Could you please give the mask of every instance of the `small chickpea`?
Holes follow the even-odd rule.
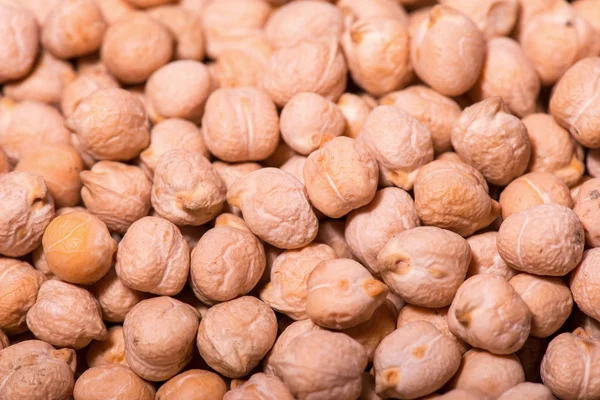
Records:
[[[362,323],[350,328],[340,331],[354,339],[364,347],[367,352],[368,360],[372,362],[377,348],[383,339],[393,332],[396,328],[396,323],[397,315],[395,307],[387,300],[377,308],[370,319]]]
[[[490,198],[488,186],[482,175],[474,168],[461,162],[438,160],[430,163],[420,169],[414,184],[415,208],[419,217],[424,225],[432,225],[453,231],[464,237],[468,237],[478,230],[487,227],[497,218],[501,211],[500,205],[494,200]]]
[[[99,72],[90,72],[88,73],[80,74],[77,78],[66,86],[63,92],[60,103],[62,113],[67,117],[71,116],[77,107],[85,97],[100,89],[116,88],[120,87],[118,83],[112,76],[107,73]]]
[[[360,96],[352,93],[345,93],[340,96],[337,104],[345,119],[346,123],[344,135],[355,139],[359,134],[369,114],[373,108],[371,105]]]
[[[575,212],[568,208],[560,205],[551,203],[532,207],[511,216],[504,221],[500,228],[498,238],[498,250],[501,257],[514,269],[524,272],[541,275],[556,276],[564,276],[576,267],[582,257],[585,241],[584,229]]]
[[[294,398],[284,384],[279,378],[261,373],[256,373],[251,376],[250,379],[240,386],[233,388],[223,397],[223,400],[257,400],[266,399],[289,400],[294,400]]]
[[[132,289],[125,285],[117,275],[115,269],[111,268],[107,274],[89,288],[90,291],[98,301],[101,307],[103,320],[110,322],[123,322],[128,312],[138,303],[148,297],[146,294]]]
[[[175,376],[162,385],[156,393],[156,398],[163,400],[177,400],[181,399],[200,400],[221,400],[227,391],[227,386],[221,377],[213,372],[197,369],[191,369]]]
[[[584,252],[583,258],[575,270],[571,273],[570,280],[570,288],[573,295],[573,298],[579,309],[587,315],[597,319],[600,318],[600,314],[598,306],[600,303],[600,297],[598,297],[597,283],[596,276],[597,274],[595,266],[600,257],[600,249],[593,248]]]
[[[596,178],[588,180],[580,186],[576,197],[574,198],[575,204],[574,210],[583,226],[585,231],[585,236],[586,244],[590,247],[596,247],[600,246],[600,226],[596,223],[600,217],[600,200],[597,199],[600,197],[600,179]]]
[[[297,178],[304,185],[304,178],[303,173],[305,162],[306,164],[307,157],[298,155],[294,155],[288,160],[280,167],[281,170],[290,174]]]
[[[247,88],[218,89],[208,99],[202,123],[202,132],[205,143],[210,152],[223,161],[232,162],[238,162],[262,160],[270,156],[276,149],[279,139],[279,120],[275,105],[264,91],[256,88],[245,87]]]
[[[351,211],[367,204],[374,198],[377,189],[378,175],[378,167],[375,159],[369,152],[366,147],[357,141],[342,136],[325,143],[320,149],[310,154],[305,164],[303,173],[306,189],[311,202],[319,211],[331,218],[339,218]]]
[[[265,304],[254,297],[245,296],[237,299],[215,305],[208,310],[201,321],[197,337],[197,346],[200,354],[210,367],[225,376],[231,378],[237,378],[245,376],[256,366],[274,344],[277,334],[277,320],[274,312]]]
[[[274,246],[284,249],[294,249],[303,247],[311,242],[316,237],[318,229],[318,221],[313,211],[304,185],[290,174],[275,168],[263,168],[256,171],[251,172],[236,181],[227,192],[227,200],[230,205],[238,208],[242,211],[245,223],[252,232],[261,239]]]
[[[58,280],[48,280],[41,285],[35,303],[28,312],[26,319],[29,330],[38,338],[55,346],[73,348],[77,350],[87,346],[93,339],[104,340],[108,338],[108,333],[102,320],[100,306],[94,297],[86,290],[75,285]]]
[[[507,355],[496,355],[480,349],[472,349],[463,355],[460,367],[457,373],[450,381],[448,387],[451,389],[461,389],[475,394],[479,394],[486,399],[490,396],[496,398],[509,389],[525,381],[524,371],[519,360],[516,355],[511,354]]]
[[[192,358],[194,347],[194,338],[198,328],[199,318],[194,309],[189,305],[169,297],[162,296],[140,301],[127,315],[124,322],[125,355],[127,363],[136,374],[145,380],[154,381],[161,381],[169,379],[181,371]]]
[[[457,96],[465,93],[474,85],[482,69],[485,57],[485,37],[472,20],[463,14],[448,6],[439,5],[432,8],[428,17],[421,22],[411,41],[411,62],[419,78],[441,94],[448,96]]]
[[[188,225],[199,226],[211,220],[221,212],[225,198],[226,190],[225,186],[215,169],[207,159],[200,154],[181,149],[176,149],[164,153],[160,158],[155,170],[151,198],[152,206],[160,216],[178,225]]]
[[[116,398],[144,400],[153,400],[155,392],[154,389],[138,376],[127,366],[118,364],[107,364],[88,368],[76,381],[73,394],[75,400],[102,400],[110,398]]]
[[[127,365],[125,358],[124,347],[125,349],[123,331],[123,327],[119,325],[115,325],[108,329],[108,339],[100,341],[94,340],[89,346],[86,355],[86,363],[89,368],[102,365],[111,364],[118,364]]]
[[[327,219],[320,222],[319,226],[319,230],[315,240],[317,242],[326,244],[334,250],[338,258],[342,258],[355,259],[355,258],[346,239],[344,234],[345,226],[345,220]]]
[[[0,3],[0,26],[2,30],[0,34],[3,39],[2,51],[0,57],[0,83],[23,78],[30,72],[34,65],[38,51],[39,33],[39,28],[33,13],[29,11],[26,7],[17,3],[5,2]]]
[[[199,61],[203,59],[205,54],[204,37],[200,17],[194,14],[189,12],[182,7],[177,5],[163,5],[149,10],[148,15],[155,19],[168,28],[175,40],[174,59],[187,59]]]
[[[538,383],[524,382],[517,385],[503,393],[497,400],[556,400],[556,397],[554,397],[549,389],[545,386]]]
[[[500,194],[499,202],[502,208],[502,216],[504,220],[512,215],[523,211],[531,207],[543,204],[558,204],[569,208],[573,208],[573,201],[568,187],[561,179],[549,172],[532,172],[521,176],[510,183],[506,187]]]
[[[144,13],[138,12],[127,14],[109,26],[104,36],[101,49],[101,55],[102,61],[116,78],[125,83],[130,84],[142,83],[161,67],[169,62],[173,54],[173,38],[168,28]]]
[[[466,240],[471,249],[472,258],[467,273],[467,278],[477,275],[484,274],[500,276],[507,280],[509,280],[519,273],[507,265],[505,261],[501,258],[497,248],[497,244],[498,232],[488,232],[480,234],[471,236]]]
[[[330,398],[340,400],[354,400],[360,395],[362,384],[362,374],[367,364],[367,357],[366,350],[357,342],[346,335],[322,330],[318,330],[305,333],[293,339],[286,347],[279,358],[274,361],[275,374],[283,380],[292,395],[296,398],[306,399],[315,398]]]
[[[499,36],[506,36],[510,34],[517,22],[519,1],[517,0],[503,0],[499,1],[493,0],[486,0],[475,2],[467,0],[441,0],[440,3],[453,8],[463,13],[473,21],[484,34],[487,40]]]

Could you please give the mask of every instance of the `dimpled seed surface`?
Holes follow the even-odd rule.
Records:
[[[74,388],[73,396],[75,400],[101,400],[109,398],[123,399],[154,400],[154,390],[144,381],[139,377],[127,366],[116,364],[106,364],[99,366],[93,367],[87,370],[78,378]]]
[[[192,369],[175,376],[160,387],[156,395],[159,400],[176,400],[180,399],[201,400],[221,400],[227,391],[227,386],[221,377],[213,372],[197,369]]]

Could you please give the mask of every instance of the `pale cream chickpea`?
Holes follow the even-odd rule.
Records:
[[[38,291],[45,279],[43,274],[36,270],[26,262],[10,258],[0,257],[0,274],[3,278],[0,282],[0,297],[2,306],[0,309],[0,329],[7,334],[15,334],[27,331],[26,320],[26,314],[36,301]]]
[[[142,83],[147,79],[157,70],[171,60],[174,51],[173,38],[167,27],[142,12],[126,14],[107,28],[101,45],[101,59],[111,73],[123,83],[134,84]]]
[[[124,365],[116,364],[106,364],[92,367],[83,372],[76,382],[74,388],[73,396],[75,400],[101,400],[109,398],[124,398],[142,400],[154,400],[155,390],[128,367]]]
[[[552,392],[555,396],[561,399],[583,399],[590,400],[600,397],[599,371],[594,366],[600,361],[600,344],[597,339],[590,338],[582,329],[578,328],[572,333],[563,333],[555,337],[549,344],[541,364],[541,378],[543,382]]]
[[[360,96],[352,93],[345,93],[340,96],[337,104],[345,119],[346,123],[344,135],[355,139],[359,134],[366,119],[373,108],[373,106]]]
[[[127,315],[123,324],[125,347],[125,356],[127,363],[134,372],[143,379],[151,381],[161,381],[169,379],[181,371],[192,358],[194,349],[193,345],[199,322],[199,317],[195,310],[189,305],[169,297],[163,296],[140,301]]]
[[[420,169],[414,185],[415,208],[419,217],[424,225],[432,225],[453,231],[464,237],[468,237],[476,231],[489,226],[499,215],[501,211],[500,205],[490,197],[487,183],[481,174],[474,168],[461,162],[441,160],[437,160],[430,163]]]
[[[244,220],[250,231],[264,241],[276,247],[283,249],[294,249],[303,247],[313,241],[317,234],[318,228],[318,220],[313,211],[304,185],[292,175],[275,168],[264,168],[251,172],[236,181],[229,189],[227,193],[227,200],[230,205],[239,208],[242,212]]]
[[[177,118],[186,119],[196,123],[200,123],[205,107],[206,102],[213,89],[213,84],[207,67],[200,62],[192,60],[178,60],[167,64],[158,69],[149,77],[145,87],[145,94],[148,104],[148,108],[152,110],[151,116],[154,122],[159,122],[167,118]]]
[[[280,168],[281,170],[290,174],[297,178],[304,185],[304,177],[303,173],[305,162],[306,164],[307,157],[298,155],[294,155],[283,164]]]
[[[595,266],[600,257],[600,249],[593,248],[584,252],[583,258],[575,270],[571,273],[570,280],[570,288],[575,302],[580,310],[590,317],[600,319],[600,313],[597,306],[600,304],[600,297],[598,296],[596,272]]]
[[[39,43],[39,33],[40,29],[33,13],[23,6],[15,2],[2,2],[0,5],[0,26],[1,31],[0,35],[3,39],[3,45],[0,51],[0,83],[25,77],[30,72],[34,65],[38,51]]]
[[[101,311],[99,304],[90,292],[78,286],[58,280],[48,280],[41,285],[35,303],[28,312],[26,319],[29,330],[38,338],[55,346],[64,347],[70,347],[77,350],[86,346],[93,340],[104,340],[108,338],[108,333],[102,320]]]
[[[406,190],[412,189],[419,168],[432,161],[434,156],[433,144],[430,131],[407,112],[397,107],[381,105],[373,109],[367,118],[359,135],[357,141],[367,149],[377,161],[380,167],[380,174],[397,186]]]
[[[572,209],[574,204],[568,186],[561,179],[549,172],[532,172],[521,176],[513,181],[505,187],[500,194],[499,201],[502,211],[502,216],[504,220],[512,215],[523,211],[531,207],[543,204],[558,204]]]
[[[210,152],[223,161],[232,162],[239,162],[263,160],[270,156],[276,149],[279,139],[279,120],[275,105],[266,93],[258,88],[247,87],[245,88],[217,89],[208,99],[204,115],[202,119],[202,132],[205,143]]]
[[[483,67],[486,48],[484,36],[473,21],[463,14],[448,6],[439,5],[432,8],[427,18],[422,21],[411,39],[411,61],[418,77],[441,94],[448,96],[457,96],[465,93],[474,85]]]
[[[266,261],[264,247],[258,238],[252,234],[242,219],[230,214],[222,214],[215,220],[215,227],[206,231],[192,251],[189,282],[196,297],[206,304],[228,301],[248,293],[257,285],[265,269]]]
[[[128,13],[136,11],[136,8],[132,5],[126,0],[95,0],[95,2],[100,9],[101,12],[104,19],[109,25],[114,23],[120,19],[123,16]]]
[[[338,218],[343,216],[354,209],[361,207],[369,203],[375,195],[377,189],[378,175],[378,169],[377,162],[364,145],[353,139],[341,136],[327,142],[318,150],[311,153],[306,161],[303,172],[306,189],[311,202],[319,211],[331,218]]]
[[[257,40],[249,43],[243,48],[226,51],[219,55],[215,63],[209,65],[209,69],[218,86],[222,88],[259,87],[266,63],[271,55],[273,50],[266,40]]]
[[[407,23],[409,35],[411,38],[414,37],[418,30],[420,25],[424,20],[428,19],[429,14],[433,6],[426,2],[425,6],[414,9],[408,14],[408,19]],[[415,0],[418,2],[419,0]]]
[[[545,386],[538,383],[524,382],[517,385],[503,393],[497,400],[556,400],[556,397],[553,396],[551,391]]]
[[[94,340],[88,347],[86,355],[86,363],[89,368],[102,365],[111,364],[116,364],[127,365],[125,358],[124,348],[125,348],[124,342],[123,329],[122,325],[116,325],[108,328],[108,339],[100,341]]]
[[[289,400],[293,400],[294,398],[284,384],[279,378],[261,373],[256,373],[251,376],[250,379],[241,385],[231,389],[223,398],[223,400],[257,400],[268,399]]]
[[[90,291],[98,301],[101,307],[103,320],[110,322],[123,322],[128,312],[138,303],[148,297],[148,295],[139,291],[131,289],[122,282],[119,278],[114,268],[111,268],[107,274],[89,288]]]
[[[488,232],[480,234],[474,235],[468,238],[466,242],[470,245],[472,255],[471,260],[467,274],[467,278],[476,275],[484,274],[500,276],[507,280],[509,280],[519,273],[507,265],[505,261],[501,258],[497,248],[497,244],[498,232]]]
[[[484,34],[487,40],[498,36],[506,36],[510,34],[516,24],[518,16],[519,0],[486,0],[475,2],[467,0],[441,0],[440,3],[453,8],[463,13],[474,21],[478,27]]]
[[[377,308],[370,319],[362,323],[350,328],[340,331],[358,342],[366,349],[369,362],[373,361],[376,349],[383,339],[396,329],[397,312],[395,306],[387,300]]]
[[[584,228],[586,244],[590,247],[598,247],[600,244],[600,232],[597,221],[600,216],[599,206],[600,202],[600,179],[596,178],[588,180],[579,187],[578,192],[575,198],[574,197],[575,203],[574,211],[578,216]]]
[[[322,330],[318,330],[305,333],[294,338],[286,347],[279,358],[273,361],[276,376],[281,378],[293,396],[300,399],[321,398],[328,398],[340,400],[354,400],[360,395],[362,384],[362,374],[368,362],[366,351],[360,344],[346,335]]]
[[[448,325],[451,332],[456,336],[473,346],[487,350],[495,354],[509,354],[513,353],[521,348],[529,335],[531,327],[532,314],[526,303],[507,281],[502,277],[490,275],[476,275],[466,280],[459,288],[448,312]]]
[[[20,80],[5,83],[2,90],[4,95],[16,101],[32,100],[52,105],[60,103],[63,91],[76,77],[75,71],[70,63],[56,58],[47,51],[41,51],[31,72],[26,76]]]
[[[204,37],[200,17],[188,11],[179,5],[164,5],[149,9],[148,14],[168,28],[175,40],[174,59],[187,59],[200,61],[204,58],[205,52]]]
[[[326,42],[315,42],[303,41],[292,47],[280,48],[273,53],[266,64],[261,84],[262,87],[279,107],[283,107],[294,95],[304,92],[313,92],[322,96],[329,100],[336,102],[346,89],[347,69],[344,57],[338,46],[337,39]]]
[[[333,329],[347,329],[365,322],[370,319],[375,311],[385,300],[388,293],[388,287],[382,282],[374,278],[367,269],[357,262],[349,259],[333,259],[320,262],[309,275],[307,280],[306,313],[311,320],[322,327]]]
[[[268,305],[275,310],[286,315],[295,320],[300,320],[308,318],[306,311],[306,304],[308,291],[307,286],[307,281],[311,273],[321,261],[334,260],[337,256],[334,250],[326,244],[312,243],[300,249],[285,251],[277,256],[271,267],[270,274],[270,282],[261,289],[260,298]]]
[[[464,281],[471,259],[471,250],[466,240],[456,233],[435,227],[417,227],[394,234],[382,248],[377,257],[379,272],[389,288],[407,302],[424,307],[437,308],[450,305],[459,287]]]
[[[469,97],[476,101],[480,101],[487,98],[498,96],[502,97],[509,110],[521,118],[536,111],[536,103],[541,87],[540,80],[533,66],[517,42],[510,38],[500,37],[490,39],[487,44],[486,58],[479,79],[469,92]],[[486,4],[492,2],[490,0],[486,0]],[[459,0],[465,4],[465,0]]]
[[[154,172],[151,200],[154,210],[162,217],[178,225],[188,225],[199,226],[211,220],[221,212],[226,193],[225,185],[212,165],[205,157],[197,153],[182,149],[176,149],[166,152],[161,156]]]
[[[0,254],[4,256],[15,257],[23,256],[38,247],[40,243],[45,230],[54,216],[54,204],[47,186],[43,177],[37,173],[14,171],[0,175],[0,202],[3,206],[0,211]]]
[[[496,355],[480,349],[472,349],[463,355],[460,367],[455,375],[450,381],[448,385],[448,389],[461,389],[472,393],[481,395],[482,399],[492,398],[496,398],[509,389],[525,381],[524,371],[517,356],[513,354],[505,355]]]
[[[390,187],[378,191],[370,203],[350,213],[346,219],[344,234],[347,243],[353,255],[371,271],[377,273],[380,269],[377,259],[378,254],[391,237],[403,231],[419,226],[420,222],[415,210],[413,201],[409,194],[402,189]]]
[[[286,142],[291,149],[302,155],[307,155],[316,150],[325,142],[344,133],[345,125],[345,119],[339,107],[331,101],[315,93],[306,92],[297,94],[289,100],[282,110],[280,120],[280,126],[282,139]]]
[[[496,96],[488,98],[465,109],[452,130],[451,137],[453,146],[456,152],[464,162],[476,168],[488,182],[500,186],[505,186],[511,181],[524,173],[528,166],[531,154],[531,146],[525,125],[516,117],[511,114],[501,97]],[[500,142],[503,146],[497,146]]]
[[[57,350],[49,344],[40,340],[28,340],[15,344],[0,351],[0,374],[3,378],[2,387],[3,400],[42,399],[68,399],[72,395],[74,383],[74,374],[76,363],[76,353],[71,349],[63,349]]]
[[[61,97],[60,107],[63,114],[67,117],[73,114],[75,110],[84,98],[96,91],[101,89],[116,88],[120,88],[118,83],[109,73],[93,71],[93,72],[82,73],[73,81],[66,86]]]
[[[224,376],[231,378],[239,378],[245,376],[256,366],[274,344],[277,334],[277,320],[274,312],[265,304],[254,297],[246,296],[237,299],[215,305],[206,312],[199,326],[196,344],[201,356],[209,366]]]
[[[457,371],[461,362],[461,353],[453,340],[444,335],[431,323],[424,321],[414,321],[396,330],[382,340],[376,351],[373,364],[375,372],[376,392],[383,397],[415,398],[429,394],[441,388]]]
[[[344,231],[345,231],[345,220],[329,219],[324,219],[319,224],[319,230],[315,240],[317,242],[326,244],[334,250],[338,258],[342,258],[355,259],[355,258],[345,237]]]
[[[575,268],[582,258],[585,242],[584,229],[576,213],[567,207],[552,203],[535,206],[518,213],[512,215],[504,221],[500,228],[498,238],[498,250],[500,255],[512,268],[520,271],[539,275],[558,276],[564,276]]]
[[[163,384],[156,393],[156,398],[163,400],[176,400],[180,399],[201,400],[221,400],[227,391],[227,387],[223,379],[218,375],[213,372],[197,369],[191,369],[175,376]]]
[[[526,303],[532,314],[531,329],[531,335],[537,337],[543,338],[551,335],[557,331],[565,322],[571,313],[573,306],[573,299],[568,286],[564,283],[562,279],[555,277],[544,277],[527,274],[518,274],[509,281],[510,284]]]

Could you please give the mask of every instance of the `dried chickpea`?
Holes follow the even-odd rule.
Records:
[[[600,180],[597,178],[593,178],[588,180],[579,187],[577,195],[574,197],[575,203],[574,211],[578,216],[584,228],[586,244],[590,247],[597,247],[600,243],[600,232],[596,222],[600,215],[600,211],[598,206],[600,202],[598,199],[600,196]]]
[[[387,300],[377,308],[370,319],[353,327],[340,331],[351,337],[363,346],[367,352],[367,355],[370,362],[373,361],[376,349],[383,339],[396,329],[396,323],[397,315],[395,307]]]
[[[438,160],[430,163],[420,169],[414,184],[415,207],[418,216],[425,225],[432,225],[453,231],[464,237],[468,237],[476,231],[489,225],[497,218],[501,211],[500,205],[489,196],[488,186],[484,178],[475,168],[462,163],[453,161]]]
[[[117,275],[115,269],[111,268],[108,273],[93,285],[89,289],[98,301],[101,307],[103,319],[110,322],[123,322],[128,312],[138,303],[148,297],[146,294],[132,289],[125,285]]]
[[[468,243],[459,235],[453,232],[435,227],[417,227],[394,234],[383,247],[377,258],[380,272],[383,279],[393,292],[409,303],[425,307],[439,308],[450,305],[457,290],[464,280],[471,260],[471,252]]]
[[[371,105],[360,96],[352,93],[345,93],[340,96],[337,105],[344,116],[346,123],[344,135],[355,139],[359,134],[366,119],[373,108]]]
[[[212,164],[224,183],[227,190],[239,179],[251,172],[258,170],[263,167],[259,164],[254,162],[238,163],[232,164],[220,161],[214,161]],[[231,206],[226,202],[223,207],[223,213],[231,213],[239,216],[241,215],[241,211],[235,207]]]
[[[572,325],[582,329],[587,333],[590,337],[595,339],[600,338],[600,321],[597,320],[589,316],[581,311],[576,309],[573,315],[572,321]]]
[[[166,380],[177,374],[192,359],[194,338],[198,327],[198,316],[193,308],[187,304],[166,296],[162,296],[140,301],[127,315],[124,322],[125,355],[127,363],[136,374],[145,380],[154,381],[161,381]]]
[[[538,383],[524,382],[517,385],[503,393],[497,400],[556,400],[549,389],[545,386]]]
[[[233,388],[223,397],[223,400],[293,400],[294,398],[284,384],[279,378],[261,373],[256,373],[250,377],[250,379],[240,386]]]
[[[248,47],[226,51],[219,55],[215,63],[209,66],[210,71],[219,87],[223,88],[258,87],[260,84],[265,66],[273,50],[266,40],[256,40],[247,44]]]
[[[222,209],[225,198],[226,190],[225,186],[218,174],[209,161],[201,155],[184,149],[175,149],[165,153],[160,157],[155,170],[151,198],[153,208],[160,216],[178,225],[188,225],[199,226],[209,221],[219,214]]]
[[[306,190],[302,183],[290,174],[275,168],[264,168],[251,172],[236,181],[227,192],[227,200],[230,205],[238,208],[242,211],[245,223],[252,232],[261,239],[274,246],[284,249],[294,249],[303,247],[311,242],[316,237],[318,229],[318,221],[311,207]]]
[[[132,84],[142,83],[161,67],[169,62],[173,54],[173,38],[168,28],[144,13],[137,12],[126,14],[107,28],[102,42],[101,53],[102,61],[113,75],[123,83]]]
[[[479,394],[484,398],[496,398],[509,389],[525,381],[524,371],[519,360],[516,355],[496,355],[480,349],[472,349],[463,355],[460,367],[457,373],[450,381],[448,385],[449,389],[461,389],[475,394]]]
[[[27,326],[36,337],[55,346],[73,348],[77,350],[87,346],[93,339],[104,340],[108,338],[108,334],[101,317],[101,312],[99,304],[91,294],[86,290],[77,286],[58,280],[48,280],[40,286],[36,302],[27,313]]]
[[[367,364],[367,355],[365,349],[357,342],[346,335],[322,330],[318,330],[305,333],[294,338],[286,347],[279,358],[273,361],[276,375],[281,378],[293,396],[299,399],[323,399],[354,400],[360,395],[362,383],[361,375]]]
[[[280,124],[281,134],[282,138],[288,146],[298,153],[303,155],[307,155],[316,150],[324,143],[333,138],[344,134],[345,122],[344,116],[338,106],[329,100],[315,93],[306,92],[297,94],[290,99],[282,110]]]
[[[175,376],[160,387],[156,394],[156,399],[167,400],[176,400],[180,399],[199,400],[221,400],[227,391],[227,386],[221,377],[213,372],[197,369],[191,369]]]
[[[270,273],[270,282],[260,291],[260,298],[268,305],[275,310],[286,315],[295,320],[300,320],[308,318],[306,311],[307,293],[308,295],[307,282],[310,274],[320,262],[337,258],[335,251],[326,244],[312,243],[300,249],[283,251],[273,262]]]
[[[73,394],[75,400],[101,400],[110,398],[117,399],[153,400],[155,392],[146,382],[139,377],[127,366],[116,364],[106,364],[93,367],[85,371],[76,381]]]
[[[117,21],[124,15],[128,13],[136,10],[136,8],[130,4],[127,0],[95,0],[95,1],[101,12],[105,21],[110,25]]]
[[[175,5],[163,5],[149,10],[148,14],[168,28],[175,40],[174,58],[179,59],[202,60],[205,54],[204,37],[202,29],[200,17],[187,11],[183,7]]]
[[[205,143],[210,152],[223,161],[232,162],[238,162],[262,160],[268,157],[275,151],[279,138],[279,121],[275,105],[264,91],[256,88],[248,87],[244,88],[218,89],[208,99],[202,123],[202,132]]]
[[[467,278],[476,275],[484,274],[500,276],[507,280],[509,280],[519,273],[507,265],[505,261],[501,258],[497,248],[497,244],[498,232],[488,232],[480,234],[471,236],[466,240],[471,249],[472,258],[467,273]]]
[[[569,208],[573,208],[573,201],[568,187],[561,179],[549,172],[532,172],[521,176],[510,183],[500,194],[499,202],[502,208],[502,215],[503,219],[507,219],[511,215],[521,212],[528,208],[543,204],[558,204]]]
[[[112,76],[107,73],[99,72],[88,72],[90,73],[81,74],[73,81],[66,86],[63,92],[60,103],[62,113],[67,117],[73,114],[77,107],[85,97],[100,89],[116,88],[120,87],[118,83]]]
[[[366,2],[362,0],[339,0],[337,5],[346,16],[352,14],[360,17],[360,18],[383,17],[393,18],[407,24],[408,17],[403,7],[395,0],[373,0]]]
[[[68,399],[72,395],[74,383],[74,374],[76,359],[76,353],[70,349],[63,349],[57,350],[48,343],[38,340],[28,340],[13,345],[0,351],[0,374],[3,378],[1,387],[3,400],[18,400],[29,399],[33,400],[52,399]]]
[[[337,137],[326,143],[318,150],[310,154],[304,166],[304,180],[307,192],[312,204],[324,214],[332,218],[338,218],[357,208],[361,207],[369,203],[375,195],[377,189],[378,171],[376,160],[362,144],[348,137]]]
[[[39,33],[39,28],[33,13],[24,6],[15,2],[3,2],[0,5],[0,26],[1,31],[0,35],[3,39],[2,49],[0,51],[0,83],[23,78],[30,72],[34,65],[38,51]]]
[[[304,185],[304,178],[303,173],[305,162],[306,164],[307,157],[298,155],[294,155],[283,164],[280,168],[281,170],[290,174],[297,178]]]
[[[123,331],[123,327],[119,325],[115,325],[108,329],[108,339],[101,341],[94,340],[89,346],[86,355],[86,362],[88,367],[92,367],[109,364],[118,364],[127,365],[125,358],[124,347],[125,349]]]
[[[275,341],[277,333],[277,320],[273,311],[266,304],[253,297],[245,296],[237,299],[215,305],[208,310],[200,323],[197,338],[197,346],[200,354],[210,367],[225,376],[231,378],[243,377],[256,367],[272,346]]]
[[[427,18],[421,22],[411,40],[411,62],[419,78],[441,94],[448,96],[457,96],[465,93],[474,85],[482,69],[485,57],[485,42],[484,35],[473,21],[463,14],[448,6],[439,5],[432,8]]]
[[[353,259],[355,258],[346,240],[344,232],[345,228],[345,221],[332,219],[327,219],[320,222],[319,226],[319,230],[315,240],[317,242],[326,244],[334,250],[338,258],[344,258]]]
[[[518,0],[486,0],[475,2],[467,0],[441,0],[440,3],[453,8],[463,13],[474,21],[478,27],[484,34],[487,39],[493,38],[497,36],[506,36],[510,34],[517,21],[519,4]]]
[[[535,112],[537,99],[540,91],[540,81],[535,69],[517,42],[509,38],[491,38],[487,43],[486,58],[479,78],[469,93],[470,98],[477,102],[491,97],[500,96],[504,101],[508,109],[517,116],[522,117]],[[491,4],[491,0],[484,1]],[[510,0],[502,3],[514,2]],[[464,0],[459,0],[464,3],[468,3]]]
[[[598,319],[600,318],[600,312],[598,312],[598,304],[600,304],[600,299],[597,295],[596,285],[597,286],[596,274],[597,274],[595,266],[600,256],[600,249],[593,248],[584,252],[583,258],[575,270],[571,273],[570,280],[570,288],[573,295],[573,298],[579,309],[589,316]]]
[[[565,275],[575,268],[581,259],[583,253],[585,241],[584,229],[575,212],[564,206],[550,203],[532,207],[512,215],[504,221],[500,228],[498,238],[498,250],[501,257],[514,269],[521,271],[540,275],[557,276]]]
[[[365,322],[370,319],[377,308],[385,301],[388,291],[387,285],[373,278],[367,269],[357,262],[349,259],[332,259],[320,262],[309,275],[307,280],[306,313],[311,320],[320,326],[333,329],[347,329]]]

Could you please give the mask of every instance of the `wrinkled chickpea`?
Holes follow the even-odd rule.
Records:
[[[3,45],[0,54],[0,83],[23,78],[30,72],[34,65],[38,51],[38,46],[39,28],[33,13],[29,11],[26,7],[21,5],[16,2],[2,2],[0,5],[0,26],[2,30],[0,34],[3,39]]]
[[[108,332],[108,339],[101,341],[94,340],[88,348],[86,356],[86,362],[89,368],[108,364],[118,364],[127,365],[125,358],[124,347],[125,349],[123,331],[123,327],[119,325],[115,325],[107,330]]]
[[[89,288],[90,291],[99,302],[102,313],[103,320],[110,322],[123,322],[128,312],[138,303],[148,297],[146,294],[132,289],[124,284],[117,274],[113,267],[103,277]]]
[[[73,81],[66,86],[60,101],[61,110],[66,117],[72,115],[75,110],[84,98],[96,91],[101,89],[114,88],[118,88],[119,84],[112,76],[107,73],[94,71],[89,73],[81,74]]]
[[[142,400],[153,400],[155,392],[154,389],[132,371],[129,367],[118,364],[105,364],[89,368],[76,381],[73,394],[75,400],[101,400],[109,398],[124,398]]]
[[[156,394],[157,398],[163,400],[194,399],[192,400],[215,400],[222,399],[227,391],[227,386],[221,377],[213,372],[197,369],[191,369],[175,376],[161,386]]]
[[[496,275],[508,280],[515,276],[518,272],[507,265],[498,252],[497,245],[498,232],[487,232],[480,234],[471,236],[466,240],[471,249],[472,258],[467,273],[467,278],[476,275],[483,274]]]

